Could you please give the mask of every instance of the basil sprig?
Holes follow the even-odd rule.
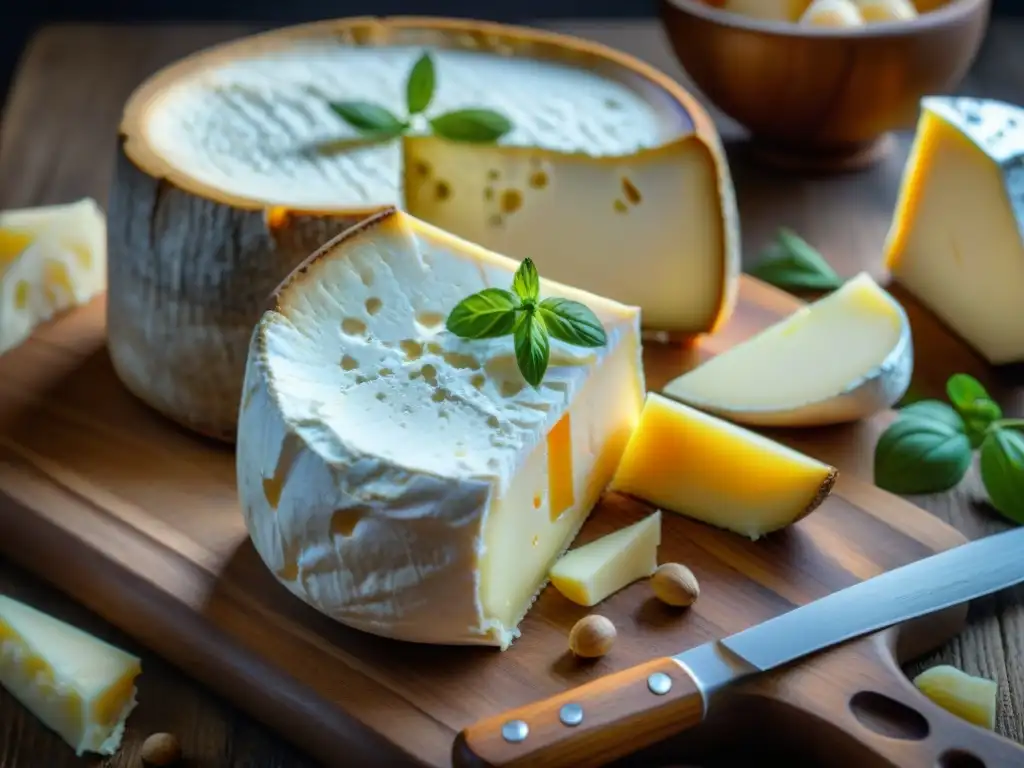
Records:
[[[339,117],[365,136],[383,140],[403,135],[410,129],[413,116],[425,113],[432,101],[436,88],[436,72],[433,60],[429,53],[424,52],[417,60],[410,71],[406,83],[406,116],[402,118],[381,105],[365,101],[330,102],[329,106]],[[496,141],[513,129],[510,120],[501,113],[486,108],[465,108],[440,114],[428,119],[427,123],[435,135],[454,141],[485,143]]]
[[[778,230],[775,241],[763,251],[758,262],[748,270],[748,274],[787,291],[828,291],[838,289],[844,282],[815,248],[790,229],[783,227]]]
[[[971,465],[975,449],[979,451],[981,479],[993,507],[1010,520],[1024,525],[1024,420],[1003,418],[1002,410],[977,380],[967,374],[956,374],[947,381],[948,404],[938,399],[919,401],[901,409],[897,418],[880,437],[875,450],[874,465],[875,481],[878,486],[896,493],[935,493],[947,490],[960,482]]]
[[[582,303],[552,296],[541,300],[539,276],[532,259],[523,259],[513,278],[511,290],[487,288],[460,301],[447,317],[446,326],[451,333],[466,339],[488,339],[512,335],[518,368],[530,386],[538,387],[547,370],[550,354],[550,337],[575,346],[593,348],[606,345],[606,334],[600,321],[592,311]]]

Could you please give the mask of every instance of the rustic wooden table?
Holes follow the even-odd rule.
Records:
[[[123,102],[132,88],[155,69],[192,51],[252,31],[248,26],[63,26],[44,29],[27,48],[0,125],[0,208],[68,201],[87,194],[105,202],[116,128]],[[864,269],[882,276],[880,248],[889,222],[911,135],[902,133],[891,156],[869,171],[829,178],[802,178],[758,168],[746,160],[739,130],[727,118],[715,115],[728,145],[740,202],[746,263],[750,262],[779,225],[790,225],[818,246],[845,277]],[[141,741],[152,731],[171,731],[179,736],[192,766],[299,767],[313,764],[295,749],[204,689],[201,681],[189,679],[44,583],[0,559],[0,590],[38,605],[61,617],[142,655],[145,671],[140,684],[142,705],[132,717],[124,749],[111,759],[92,763],[119,767],[138,766]],[[999,681],[1000,688],[999,732],[1024,742],[1024,587],[976,602],[968,629],[922,666],[942,661]],[[1024,416],[1024,369],[991,370],[896,289],[914,319],[918,351],[913,394],[939,395],[949,374],[959,371],[973,373],[988,385],[1010,415]],[[961,92],[1019,102],[1024,98],[1024,21],[995,21],[979,58]],[[85,763],[0,689],[0,768],[61,768]],[[683,79],[655,21],[567,22],[543,25],[605,42],[634,54]],[[954,493],[912,499],[973,538],[1003,529],[1007,525],[980,502],[981,489],[973,472]]]

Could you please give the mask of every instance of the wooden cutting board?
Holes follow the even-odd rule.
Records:
[[[44,327],[28,342],[0,359],[0,551],[54,584],[330,765],[448,765],[454,734],[474,721],[661,654],[672,653],[738,630],[873,575],[963,542],[961,535],[927,513],[855,477],[869,467],[872,444],[886,414],[863,424],[787,434],[786,439],[842,470],[833,496],[815,513],[791,529],[756,543],[670,514],[665,517],[660,560],[687,563],[701,582],[701,598],[690,611],[671,611],[653,599],[646,583],[636,583],[594,609],[614,620],[620,635],[612,654],[594,663],[579,664],[566,651],[567,631],[588,610],[569,603],[552,588],[546,589],[523,625],[523,637],[509,650],[418,646],[367,636],[325,619],[287,593],[264,568],[248,540],[236,500],[232,450],[183,432],[129,395],[116,379],[104,347],[104,307],[99,300]],[[745,277],[739,308],[726,329],[690,348],[647,345],[648,386],[652,391],[701,358],[731,346],[799,306],[796,299]],[[580,543],[636,520],[650,510],[633,501],[612,496],[596,510],[578,539]],[[964,617],[926,622],[913,651],[922,652],[944,643]],[[867,672],[879,678],[900,676],[897,665],[868,653]]]

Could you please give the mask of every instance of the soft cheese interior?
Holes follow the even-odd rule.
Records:
[[[550,367],[539,389],[527,386],[517,368],[511,338],[466,342],[445,331],[446,314],[464,297],[489,286],[508,288],[517,264],[403,214],[391,211],[343,237],[291,278],[254,333],[246,374],[237,443],[239,488],[245,517],[258,552],[281,581],[298,596],[338,621],[376,634],[422,642],[509,645],[555,559],[565,550],[612,476],[638,418],[644,393],[637,309],[542,280],[542,295],[559,295],[583,301],[600,316],[609,336],[606,347],[590,351],[553,342]]]

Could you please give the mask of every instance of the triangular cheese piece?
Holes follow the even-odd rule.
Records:
[[[654,505],[755,539],[787,526],[815,510],[830,493],[838,472],[832,467],[760,435],[651,392],[646,400],[639,425],[625,452],[611,488],[640,498]]]
[[[894,278],[990,362],[996,364],[1024,361],[1024,322],[1020,322],[1024,298],[1024,109],[1003,102],[956,97],[930,97],[922,100],[922,111],[885,249],[887,264]]]
[[[419,642],[509,645],[556,558],[567,548],[611,477],[639,416],[644,390],[637,309],[542,279],[540,294],[581,300],[599,316],[609,337],[605,348],[584,349],[553,342],[550,366],[538,389],[527,386],[517,366],[511,337],[467,342],[446,331],[445,318],[461,299],[486,287],[509,288],[518,263],[482,249],[392,208],[333,240],[290,277],[255,330],[248,362],[237,444],[239,487],[244,513],[258,553],[286,587],[322,612],[346,624],[376,634]]]
[[[58,733],[80,755],[86,751],[112,755],[120,744],[126,720],[136,703],[134,682],[141,670],[138,658],[55,618],[0,594],[0,684],[47,726]]]
[[[552,584],[568,599],[582,606],[593,606],[636,580],[650,576],[657,567],[657,548],[660,543],[661,513],[656,512],[642,520],[568,552],[555,563],[549,574]]]

